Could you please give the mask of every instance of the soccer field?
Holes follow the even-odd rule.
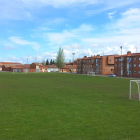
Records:
[[[137,100],[128,100],[129,92],[129,83],[130,79],[89,76],[68,74],[56,73],[27,73],[29,74],[17,73],[14,74],[10,73],[0,73],[0,140],[140,140],[140,102]]]

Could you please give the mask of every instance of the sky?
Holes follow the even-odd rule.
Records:
[[[19,62],[24,64],[28,63],[37,62],[41,62],[44,60],[56,59],[56,58],[60,45],[64,52],[66,62],[72,61],[74,56],[71,54],[75,52],[74,59],[98,54],[102,55],[106,55],[121,54],[120,46],[122,46],[122,53],[125,54],[129,51],[133,53],[140,52],[140,0],[0,0],[0,61],[5,62]]]

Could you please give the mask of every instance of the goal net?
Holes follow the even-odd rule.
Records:
[[[95,72],[89,72],[89,76],[95,76]]]
[[[139,100],[140,102],[140,80],[130,80],[130,86],[129,97],[130,101],[131,99],[134,100]]]
[[[13,69],[13,74],[16,73],[23,73],[23,70],[21,69]]]

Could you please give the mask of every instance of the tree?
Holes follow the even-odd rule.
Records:
[[[47,58],[46,65],[49,65],[49,62]]]
[[[50,65],[54,64],[53,63],[51,58]]]
[[[55,63],[53,59],[53,64],[55,64]]]
[[[45,58],[42,62],[42,66],[43,64],[45,67],[46,61],[45,63]]]
[[[63,48],[62,50],[60,46],[59,49],[56,59],[56,65],[59,69],[59,74],[60,72],[60,68],[64,67],[65,64],[64,63],[65,59],[63,51]]]

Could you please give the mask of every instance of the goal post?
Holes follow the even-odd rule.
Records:
[[[139,89],[140,85],[139,87],[140,83],[140,80],[130,80],[130,84],[129,97],[130,101],[132,98],[132,82],[133,82],[137,84],[137,91],[139,100],[140,102],[140,87]]]
[[[91,76],[95,76],[95,72],[89,72],[88,75]]]

